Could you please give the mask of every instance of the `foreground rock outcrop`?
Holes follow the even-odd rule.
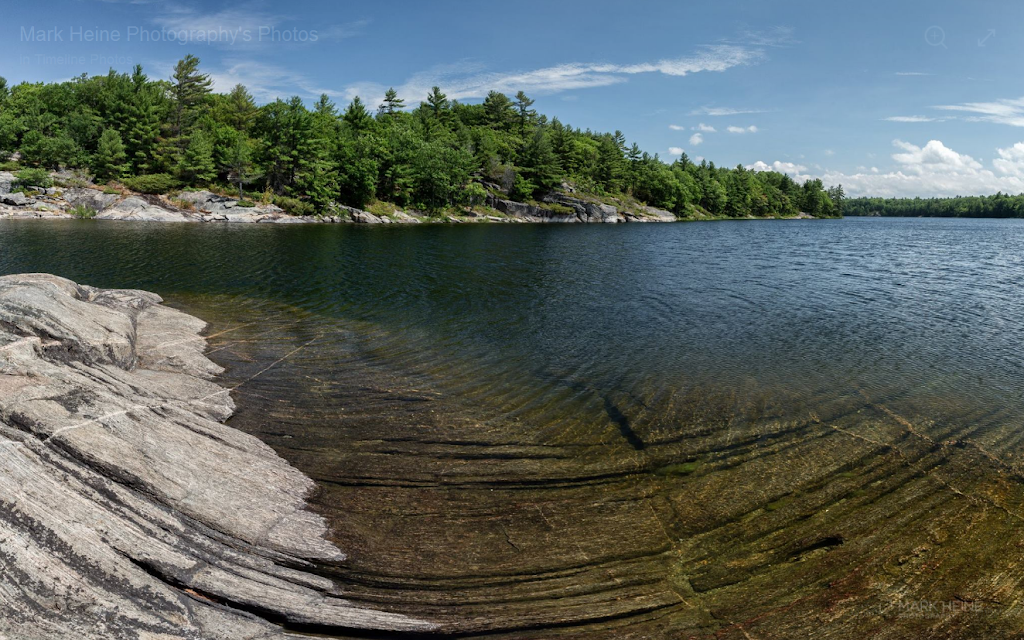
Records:
[[[0,276],[0,608],[0,635],[19,639],[68,638],[92,639],[267,638],[289,635],[276,622],[324,628],[425,631],[433,625],[409,617],[366,609],[348,602],[331,580],[310,572],[314,562],[329,565],[345,559],[343,553],[327,540],[324,520],[306,509],[305,498],[314,484],[259,440],[221,424],[235,410],[229,391],[211,381],[220,369],[203,356],[202,321],[161,305],[157,295],[138,291],[94,289],[52,275]]]

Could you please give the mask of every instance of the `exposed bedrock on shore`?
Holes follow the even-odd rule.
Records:
[[[256,438],[221,424],[235,410],[229,391],[211,380],[221,370],[204,356],[203,321],[162,305],[159,296],[141,291],[95,289],[47,274],[0,276],[0,608],[0,634],[20,639],[216,638],[227,639],[284,637],[289,634],[279,623],[320,628],[426,631],[434,627],[427,621],[364,608],[349,601],[332,581],[311,571],[314,563],[326,565],[344,560],[343,552],[327,540],[325,520],[308,510],[305,500],[314,483]]]

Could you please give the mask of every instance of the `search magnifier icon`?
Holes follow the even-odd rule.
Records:
[[[925,40],[928,45],[936,47],[940,46],[948,49],[945,43],[945,33],[942,27],[936,26],[930,26],[925,32]]]

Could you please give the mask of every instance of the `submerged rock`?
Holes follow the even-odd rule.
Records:
[[[126,638],[268,638],[286,635],[272,620],[327,628],[422,631],[434,625],[400,615],[366,609],[345,600],[331,580],[308,572],[312,561],[331,564],[344,559],[344,554],[326,539],[326,523],[306,508],[305,497],[314,484],[259,440],[221,424],[235,410],[229,391],[211,380],[221,370],[204,356],[203,321],[163,306],[158,295],[139,291],[95,289],[45,274],[0,277],[0,607],[0,637],[114,639]]]

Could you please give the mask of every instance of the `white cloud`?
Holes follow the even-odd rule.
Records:
[[[993,166],[1003,175],[1012,176],[1019,178],[1024,178],[1024,143],[1019,142],[1012,147],[1005,149],[997,149],[997,155],[1000,156],[992,161]]]
[[[766,110],[756,109],[740,109],[721,107],[709,107],[705,106],[690,112],[690,115],[725,116],[766,113]]]
[[[668,152],[670,156],[679,156],[685,151],[680,147],[669,147]]]
[[[676,131],[682,131],[686,130],[686,127],[684,126],[674,124],[670,124],[669,129]]]
[[[980,121],[997,123],[1020,127],[1024,127],[1024,97],[1015,99],[1003,99],[990,102],[973,102],[955,105],[940,105],[934,108],[949,111],[955,111],[978,114],[965,118],[970,121]]]
[[[913,115],[911,116],[893,116],[885,118],[883,120],[892,122],[909,123],[941,122],[943,121],[943,119],[917,115]]]
[[[769,165],[761,161],[757,161],[751,165],[747,165],[745,168],[756,171],[774,171],[788,174],[792,176],[801,175],[807,172],[807,167],[789,162],[776,161]]]
[[[744,128],[745,127],[731,126],[727,127],[727,131],[731,133],[737,134],[752,133],[756,133],[758,130],[756,126],[751,125],[751,126]]]
[[[894,170],[882,174],[877,167],[851,174],[823,169],[818,175],[810,175],[805,167],[777,161],[771,165],[759,161],[748,167],[757,170],[773,170],[785,172],[800,181],[819,176],[826,185],[842,184],[850,196],[921,197],[992,194],[1001,191],[1005,193],[1024,193],[1024,141],[1009,148],[995,150],[997,156],[988,168],[979,160],[946,147],[941,141],[931,140],[922,147],[900,140],[893,140],[897,151],[890,156],[897,165]]]
[[[715,127],[700,122],[697,126],[692,128],[695,131],[697,131],[711,133],[717,132],[716,131]]]
[[[835,155],[835,151],[831,149],[828,149],[824,150],[824,155],[829,156],[833,156]]]
[[[700,133],[695,133],[690,137],[689,142],[691,146],[696,146],[700,145],[703,141],[703,135]]]

